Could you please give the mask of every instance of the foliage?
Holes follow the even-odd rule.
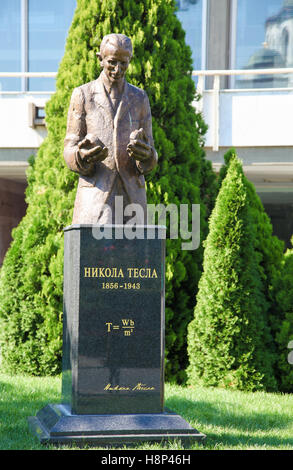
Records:
[[[290,304],[290,298],[286,304],[285,300],[287,297],[286,291],[290,291],[288,283],[284,289],[283,279],[290,273],[290,262],[284,260],[284,255],[285,243],[274,236],[272,224],[252,183],[245,178],[249,200],[250,211],[256,234],[254,238],[254,248],[258,254],[259,258],[259,269],[264,287],[264,291],[268,305],[267,316],[272,338],[270,349],[275,355],[276,359],[275,366],[275,374],[278,381],[278,389],[283,390],[281,382],[287,380],[283,375],[290,375],[289,366],[285,349],[289,341],[287,337],[290,330],[286,324],[281,325]],[[218,180],[219,188],[226,175],[230,161],[236,153],[235,149],[230,149],[225,156],[225,165],[222,166]],[[288,272],[285,276],[284,265],[288,264]],[[290,257],[290,250],[286,256]],[[284,335],[283,341],[279,338]],[[291,299],[291,310],[293,308]],[[283,373],[279,368],[283,369]],[[281,295],[280,290],[283,292]]]
[[[13,242],[6,256],[1,272],[0,314],[3,326],[2,343],[3,362],[8,370],[25,372],[37,375],[57,373],[60,369],[62,338],[63,227],[70,225],[76,189],[76,175],[68,170],[63,161],[63,141],[65,136],[67,111],[73,88],[94,79],[99,75],[99,66],[96,56],[102,37],[111,32],[123,33],[132,38],[134,49],[134,58],[130,65],[128,77],[129,82],[146,90],[152,108],[155,145],[159,155],[159,165],[147,182],[148,203],[200,204],[200,193],[204,194],[201,213],[202,239],[206,232],[205,218],[212,205],[214,194],[214,178],[210,164],[204,159],[203,138],[206,128],[201,115],[195,112],[192,102],[197,99],[191,74],[192,65],[191,52],[185,43],[184,32],[179,21],[174,14],[175,4],[174,0],[145,0],[138,2],[131,0],[77,0],[77,6],[67,40],[63,59],[60,64],[57,79],[56,92],[46,106],[46,119],[48,135],[28,171],[27,214],[13,233]],[[181,240],[167,240],[166,273],[166,374],[169,379],[183,380],[186,361],[186,329],[192,315],[193,303],[201,268],[202,251],[181,251]]]
[[[277,354],[278,360],[276,366],[277,373],[276,373],[280,391],[293,393],[293,368],[292,361],[288,362],[288,356],[293,348],[288,349],[290,343],[293,339],[293,248],[287,250],[283,257],[280,275],[275,277],[274,290],[276,300],[275,305],[275,315],[278,319],[275,329],[275,339],[277,347]],[[293,237],[291,240],[293,246]]]
[[[204,261],[203,266],[204,271],[200,281],[193,321],[189,324],[188,335],[188,351],[190,363],[188,370],[188,379],[190,384],[201,383],[206,385],[248,390],[256,390],[263,389],[274,390],[276,386],[273,370],[274,356],[272,352],[272,340],[268,323],[268,315],[269,303],[266,297],[266,287],[264,281],[264,272],[261,266],[263,261],[261,252],[257,248],[260,242],[256,222],[261,216],[255,212],[259,200],[252,201],[252,189],[244,175],[241,164],[234,153],[228,156],[226,172],[209,222],[209,234],[205,243]]]
[[[268,321],[273,333],[279,325],[279,317],[276,313],[275,309],[276,297],[276,290],[274,286],[276,279],[279,278],[280,272],[285,246],[284,242],[273,235],[273,228],[270,219],[263,206],[260,198],[257,194],[254,186],[244,175],[244,179],[247,190],[247,195],[249,199],[249,208],[256,235],[253,240],[254,244],[254,248],[258,254],[259,258],[259,268],[267,301],[269,305],[268,310]],[[218,180],[218,188],[220,188],[221,184],[227,173],[231,159],[237,154],[233,148],[228,151],[224,157],[226,163],[221,168]],[[275,347],[272,344],[272,349]]]

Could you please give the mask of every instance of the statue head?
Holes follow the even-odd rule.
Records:
[[[124,80],[124,77],[132,57],[132,44],[130,38],[129,38],[123,34],[109,34],[104,37],[100,46],[100,50],[97,54],[100,61],[101,66],[106,74],[109,81],[113,84],[118,83]]]

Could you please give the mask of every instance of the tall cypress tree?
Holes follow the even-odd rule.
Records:
[[[273,334],[279,325],[279,316],[276,312],[276,289],[274,289],[275,280],[279,277],[285,246],[284,242],[273,235],[273,227],[269,217],[264,208],[260,198],[256,192],[254,185],[244,176],[244,181],[246,186],[247,194],[249,201],[249,208],[256,235],[254,238],[254,248],[258,254],[259,258],[259,269],[264,287],[265,296],[269,305],[268,310],[268,322]],[[224,155],[225,164],[222,166],[218,180],[218,188],[220,189],[222,183],[227,173],[231,159],[236,158],[236,153],[235,149],[231,149]]]
[[[153,133],[160,164],[147,180],[148,203],[182,203],[191,204],[200,203],[200,192],[204,187],[206,204],[202,204],[202,237],[205,236],[204,218],[210,204],[209,187],[214,180],[210,164],[204,159],[203,138],[206,128],[201,115],[196,113],[192,105],[195,95],[194,84],[191,75],[192,65],[191,52],[185,43],[185,34],[175,14],[175,1],[168,0],[77,0],[77,6],[67,40],[63,59],[59,67],[56,85],[56,92],[46,106],[46,119],[48,134],[28,172],[27,214],[13,233],[13,242],[7,254],[1,271],[0,292],[0,312],[2,327],[2,350],[4,365],[12,371],[22,371],[35,374],[49,374],[59,371],[62,343],[63,228],[71,223],[76,186],[76,175],[70,172],[63,162],[63,144],[70,96],[75,87],[97,78],[100,72],[96,55],[103,36],[110,33],[124,33],[133,40],[134,57],[129,68],[128,81],[146,90],[150,100],[153,118]],[[167,240],[166,277],[166,378],[183,379],[186,362],[186,330],[192,314],[193,300],[201,270],[201,251],[181,251],[181,240]]]
[[[235,155],[230,155],[230,161],[210,219],[210,230],[205,245],[203,272],[200,281],[193,321],[189,324],[188,335],[188,350],[190,363],[188,369],[188,379],[190,384],[201,383],[207,385],[248,390],[266,389],[273,390],[277,387],[273,371],[274,356],[271,351],[272,340],[268,323],[267,313],[269,308],[260,267],[261,255],[256,248],[257,233],[251,208],[251,197],[241,164]]]
[[[283,256],[281,268],[279,274],[276,274],[273,285],[273,289],[275,302],[274,304],[275,316],[274,330],[273,330],[277,351],[276,375],[278,383],[278,390],[282,392],[287,392],[292,393],[293,389],[293,368],[292,361],[288,362],[288,356],[292,349],[288,349],[289,343],[293,341],[293,248],[286,250]],[[290,243],[293,245],[293,236]]]

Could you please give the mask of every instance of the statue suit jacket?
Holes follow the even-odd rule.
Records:
[[[123,94],[116,113],[106,92],[102,78],[103,71],[98,79],[74,89],[68,113],[67,130],[64,146],[64,158],[69,168],[80,175],[76,196],[73,223],[94,223],[95,205],[106,204],[115,187],[115,179],[119,173],[130,203],[140,204],[146,212],[145,174],[151,171],[157,163],[157,154],[155,150],[153,141],[151,112],[148,98],[145,92],[125,81]],[[108,155],[106,159],[95,164],[95,170],[93,174],[89,174],[80,164],[78,144],[85,136],[90,136],[92,142],[102,142],[108,149]],[[127,149],[131,132],[140,128],[144,129],[149,143],[152,147],[152,157],[146,162],[139,162],[128,156]],[[94,188],[95,198],[88,197],[93,191],[89,192],[89,188]]]

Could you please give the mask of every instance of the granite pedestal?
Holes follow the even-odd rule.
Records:
[[[165,239],[163,227],[141,226],[136,232],[136,238],[131,239],[131,233],[125,232],[123,226],[108,226],[103,229],[93,225],[74,225],[65,229],[64,274],[63,368],[62,373],[62,403],[58,405],[49,404],[34,417],[29,419],[32,428],[42,442],[60,443],[125,444],[143,441],[158,441],[177,438],[183,441],[202,440],[205,436],[194,429],[179,416],[164,409],[164,319]]]

